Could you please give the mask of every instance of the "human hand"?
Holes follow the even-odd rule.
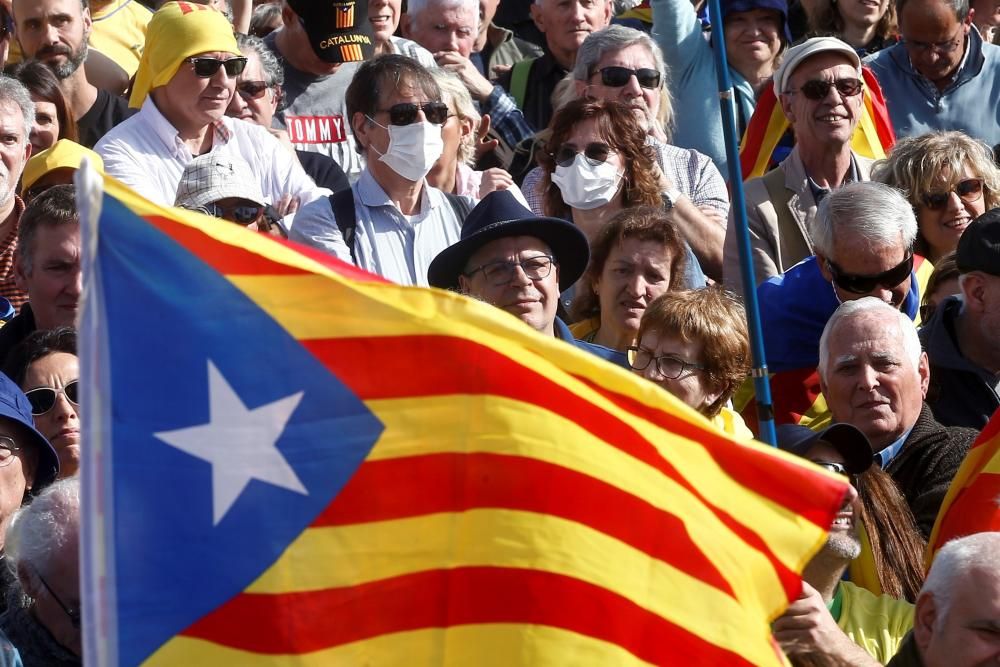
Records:
[[[505,190],[511,187],[514,183],[512,176],[506,171],[498,167],[485,170],[482,174],[482,178],[477,198],[481,199],[491,192]]]
[[[499,140],[488,138],[491,122],[489,114],[483,114],[476,132],[474,159],[477,163],[481,158],[490,153],[499,146]]]
[[[297,211],[300,205],[300,199],[296,196],[288,194],[284,194],[279,201],[272,205],[273,208],[279,217],[284,217]]]
[[[481,102],[486,100],[493,91],[493,84],[480,73],[469,59],[454,51],[441,51],[433,54],[438,66],[454,73],[460,78],[473,98]]]
[[[775,620],[772,626],[772,634],[786,654],[807,653],[824,653],[837,646],[846,636],[840,629],[829,612],[820,593],[808,583],[803,581],[801,594],[788,607],[782,616]]]

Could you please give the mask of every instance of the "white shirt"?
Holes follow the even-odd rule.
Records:
[[[427,286],[428,267],[437,254],[460,239],[462,222],[443,193],[424,182],[419,211],[411,216],[404,216],[366,168],[352,189],[357,223],[354,246],[358,266],[400,284]],[[328,199],[323,198],[299,210],[290,233],[290,239],[317,248],[350,264],[351,253],[340,232]]]
[[[105,172],[128,186],[144,197],[159,205],[172,206],[184,168],[195,157],[181,139],[175,127],[161,114],[150,96],[145,101],[140,111],[111,130],[96,144],[95,150],[103,158]],[[331,193],[328,189],[318,187],[302,168],[295,155],[282,146],[266,129],[251,123],[227,117],[213,124],[214,137],[211,152],[243,159],[260,179],[261,190],[268,203],[276,203],[286,194],[299,197],[301,206]]]

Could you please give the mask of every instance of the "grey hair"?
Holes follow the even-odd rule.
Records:
[[[236,38],[239,49],[245,55],[251,50],[260,61],[264,75],[264,82],[270,88],[284,85],[284,72],[274,53],[267,47],[262,39],[253,35],[237,34]]]
[[[478,32],[479,26],[479,5],[478,0],[409,0],[406,13],[411,17],[411,20],[423,12],[433,2],[438,10],[453,9],[465,7],[471,10],[475,19],[473,30]]]
[[[660,47],[647,33],[620,25],[614,24],[589,34],[578,49],[572,75],[575,80],[585,82],[589,81],[595,67],[606,53],[619,51],[634,45],[641,45],[651,53],[655,67],[661,73],[660,96],[660,104],[657,119],[668,134],[673,122],[673,107],[668,85],[670,71]]]
[[[280,21],[282,7],[279,3],[269,2],[261,4],[254,8],[252,12],[249,30],[255,36],[260,27],[267,24],[277,17]],[[239,33],[236,38],[239,40]]]
[[[933,597],[937,611],[935,620],[934,629],[940,629],[953,603],[952,596],[958,581],[967,576],[972,569],[981,568],[994,573],[1000,568],[1000,532],[981,532],[947,542],[936,554],[921,590],[921,596],[928,592]]]
[[[16,577],[19,571],[18,565],[23,562],[31,566],[30,570],[46,570],[50,558],[79,537],[80,513],[80,486],[78,477],[74,476],[51,483],[27,505],[17,511],[7,532],[5,543],[6,565]]]
[[[918,230],[917,221],[911,205],[899,190],[878,182],[864,181],[847,184],[831,192],[821,201],[816,215],[809,225],[809,229],[815,254],[829,258],[833,257],[835,234],[866,240],[872,247],[896,246],[901,240],[906,250],[912,249]]]
[[[827,376],[827,368],[829,361],[829,352],[828,343],[833,331],[841,321],[850,318],[861,318],[878,319],[882,321],[889,320],[899,326],[905,354],[911,359],[914,369],[918,368],[922,351],[915,325],[906,314],[875,297],[864,297],[842,303],[828,320],[822,332],[819,344],[819,362],[817,370],[821,378],[825,381]]]
[[[35,106],[26,87],[19,80],[0,73],[0,102],[14,104],[19,108],[23,116],[24,124],[24,132],[21,138],[22,145],[26,142],[35,123]]]
[[[442,100],[452,108],[460,120],[471,120],[474,129],[478,127],[481,118],[475,107],[468,89],[457,75],[442,68],[434,68],[429,70],[440,88]],[[471,167],[475,161],[475,132],[461,139],[458,150],[458,160]]]
[[[944,4],[951,8],[954,12],[957,19],[960,23],[968,17],[970,6],[969,0],[942,0]],[[904,8],[908,0],[896,0],[896,15],[901,25],[901,16]]]

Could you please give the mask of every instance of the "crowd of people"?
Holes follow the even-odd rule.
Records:
[[[772,625],[774,638],[793,664],[964,667],[1000,660],[1000,533],[977,533],[944,545],[927,572],[921,558],[945,494],[973,441],[1000,406],[1000,50],[994,43],[1000,0],[724,0],[717,17],[699,0],[435,0],[263,0],[0,0],[0,416],[0,666],[80,664],[79,507],[80,436],[76,324],[82,287],[80,226],[72,177],[84,161],[158,205],[200,211],[202,224],[235,224],[326,253],[397,283],[458,291],[504,311],[530,327],[654,383],[741,445],[757,435],[750,392],[751,343],[743,301],[747,290],[757,291],[766,357],[774,377],[778,446],[849,480],[850,490],[822,548],[805,567],[802,592]],[[787,125],[767,171],[743,182],[752,268],[742,273],[732,179],[717,91],[713,40],[725,41],[737,133],[777,120]],[[891,129],[879,150],[856,140],[881,105]]]

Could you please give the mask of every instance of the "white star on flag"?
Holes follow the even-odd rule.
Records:
[[[210,418],[208,423],[154,434],[160,440],[186,453],[209,462],[212,467],[213,514],[214,525],[218,525],[252,479],[258,480],[306,495],[307,491],[276,445],[292,414],[302,399],[303,391],[251,410],[247,408],[215,365],[209,359],[208,368]]]

